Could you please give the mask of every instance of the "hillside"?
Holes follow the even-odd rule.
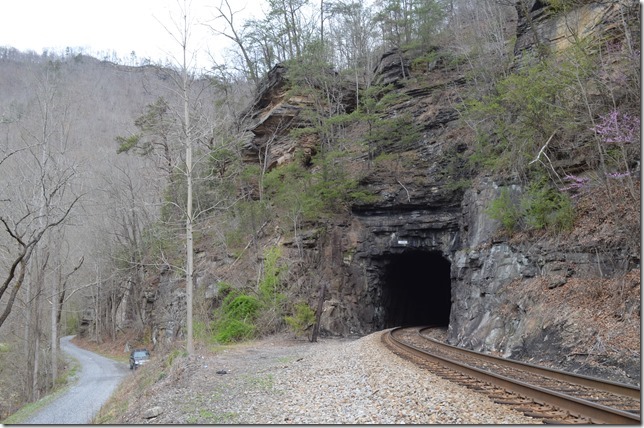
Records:
[[[525,42],[532,37],[520,12],[513,72],[489,94],[483,94],[466,63],[446,47],[386,53],[375,69],[374,83],[374,103],[370,110],[355,109],[355,91],[335,74],[303,74],[279,64],[268,73],[246,115],[245,127],[252,133],[241,148],[245,165],[259,176],[245,183],[246,204],[237,206],[233,217],[214,217],[202,222],[203,237],[197,243],[199,310],[206,321],[201,332],[206,341],[224,340],[226,303],[257,298],[262,304],[262,286],[272,280],[266,272],[277,267],[287,312],[299,301],[315,309],[323,295],[320,331],[325,335],[362,335],[395,325],[435,323],[449,326],[449,343],[631,383],[640,382],[640,198],[639,139],[628,142],[623,157],[599,153],[592,123],[600,122],[603,108],[634,114],[640,101],[636,92],[606,77],[624,74],[629,55],[612,22],[622,11],[609,7],[591,10],[596,26],[588,33],[589,53],[603,49],[592,41],[623,46],[597,70],[583,70],[586,85],[605,84],[603,90],[582,88],[590,98],[570,97],[578,90],[580,53],[559,45],[557,20],[573,18],[546,12],[548,7],[534,11],[544,43],[550,43],[551,57],[520,66],[539,47]],[[170,344],[183,315],[177,303],[183,296],[181,276],[168,272],[150,281],[146,294],[157,297],[148,301],[154,342]],[[246,315],[255,320],[228,331],[234,339],[284,329],[279,306]],[[310,108],[321,105],[344,113],[337,127],[329,130]],[[586,108],[597,109],[597,114],[588,118]]]
[[[276,337],[293,345],[318,333],[325,340],[362,337],[398,325],[436,324],[445,327],[449,344],[637,385],[641,377],[641,260],[640,9],[633,2],[519,1],[514,4],[463,2],[451,14],[451,25],[435,31],[418,41],[373,49],[374,60],[353,68],[335,70],[313,43],[298,56],[273,64],[249,97],[247,80],[218,75],[196,80],[191,114],[198,124],[195,207],[194,335],[197,355],[182,354],[186,342],[185,205],[184,146],[165,144],[182,136],[180,100],[169,83],[175,72],[157,67],[133,69],[82,58],[61,63],[66,85],[80,94],[73,104],[81,112],[96,112],[76,124],[91,176],[121,179],[103,204],[90,205],[75,220],[95,216],[103,234],[93,222],[70,230],[69,241],[76,243],[75,232],[89,237],[66,264],[71,267],[80,254],[97,258],[83,267],[74,308],[79,335],[84,342],[120,350],[146,345],[159,357],[157,368],[123,387],[130,394],[143,381],[146,395],[161,387],[179,395],[167,374],[195,386],[189,374],[201,358],[215,358],[221,347],[235,342]],[[24,68],[0,60],[6,88],[15,88],[3,111],[25,92],[13,83]],[[106,188],[98,184],[88,193],[102,195]],[[17,332],[20,319],[17,314],[11,328]]]
[[[22,403],[45,393],[52,386],[51,343],[49,339],[52,295],[59,295],[61,314],[58,321],[62,334],[75,333],[83,312],[95,310],[94,302],[104,297],[119,258],[118,245],[127,239],[127,221],[134,227],[158,218],[166,179],[158,173],[158,160],[116,153],[119,145],[115,137],[131,135],[136,132],[134,121],[146,111],[146,107],[162,97],[172,101],[176,95],[168,83],[174,71],[157,66],[127,67],[83,55],[67,55],[22,53],[12,48],[1,48],[0,53],[0,107],[2,134],[0,149],[0,165],[1,219],[7,223],[0,236],[2,255],[3,292],[16,290],[13,310],[0,328],[0,395],[6,399],[0,404],[0,417],[4,417]],[[45,235],[35,258],[40,261],[16,265],[25,273],[25,280],[16,287],[8,275],[14,258],[20,254],[21,243],[5,232],[9,229],[25,242],[37,235],[44,218],[54,218],[75,196],[79,199],[64,224],[53,233]],[[11,305],[5,294],[0,305],[3,315]],[[47,195],[49,205],[38,206],[39,195]],[[24,345],[38,338],[39,346]],[[65,364],[60,357],[60,374]]]

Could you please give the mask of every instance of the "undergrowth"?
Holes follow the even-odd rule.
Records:
[[[264,253],[263,272],[256,290],[245,291],[228,286],[221,288],[219,292],[224,295],[221,305],[214,310],[214,319],[210,325],[212,333],[209,339],[210,343],[228,343],[250,339],[265,331],[276,327],[275,323],[281,322],[284,313],[286,298],[282,291],[282,274],[284,267],[280,261],[281,251],[279,247],[270,247]]]

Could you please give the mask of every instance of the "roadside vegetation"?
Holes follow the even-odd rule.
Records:
[[[74,386],[80,365],[77,360],[66,356],[66,360],[69,364],[65,366],[60,376],[57,380],[56,384],[47,395],[35,402],[30,403],[22,407],[17,411],[5,419],[0,421],[1,424],[8,425],[17,425],[21,424],[40,410],[67,392],[70,388]]]

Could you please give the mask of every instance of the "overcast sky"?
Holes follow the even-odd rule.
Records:
[[[0,0],[0,46],[10,46],[22,51],[32,50],[39,54],[45,49],[63,50],[67,47],[85,48],[88,53],[115,51],[120,58],[127,58],[133,50],[139,58],[149,58],[153,61],[162,60],[178,53],[176,44],[162,25],[174,30],[171,17],[177,18],[179,9],[177,0]],[[202,53],[197,60],[196,67],[207,67],[211,65],[205,54],[207,50],[215,51],[230,43],[222,38],[213,40],[211,31],[196,24],[191,46]],[[211,6],[219,4],[220,0],[190,0],[188,4],[197,22],[208,20],[215,14]],[[231,4],[241,9],[245,5],[246,16],[262,17],[263,0],[230,0]]]

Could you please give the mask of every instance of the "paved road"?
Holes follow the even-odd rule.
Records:
[[[28,424],[88,424],[97,413],[100,408],[107,400],[125,375],[129,372],[127,364],[119,363],[89,351],[84,350],[70,343],[71,336],[61,338],[61,349],[78,360],[82,368],[79,374],[79,380],[71,389],[34,415],[21,423]]]

